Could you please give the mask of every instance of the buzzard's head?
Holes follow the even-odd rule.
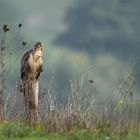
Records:
[[[44,47],[43,43],[39,42],[36,42],[35,46],[34,47],[34,58],[37,58],[42,56],[43,45]]]
[[[42,51],[44,45],[42,44],[44,43],[38,42],[37,41],[34,47],[35,51]]]

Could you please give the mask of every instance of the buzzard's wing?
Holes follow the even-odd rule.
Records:
[[[21,62],[21,79],[23,80],[27,79],[28,75],[28,73],[30,70],[31,69],[29,63],[30,55],[32,52],[32,50],[31,50],[27,52],[23,55]]]
[[[42,57],[41,59],[40,54],[40,52],[38,57],[38,54],[34,51],[36,50],[32,49],[30,50],[24,54],[23,58],[22,56],[21,65],[21,77],[22,81],[25,80],[29,80],[30,78],[37,79],[39,78],[40,74],[42,71]]]
[[[38,79],[40,75],[40,74],[43,70],[42,64],[38,66],[36,73],[36,79]]]

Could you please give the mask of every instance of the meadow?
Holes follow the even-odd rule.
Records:
[[[97,131],[93,130],[86,129],[80,130],[77,128],[75,129],[74,127],[72,130],[65,132],[45,133],[45,128],[43,131],[43,127],[34,128],[31,126],[25,126],[21,123],[16,123],[2,122],[0,128],[0,139],[5,140],[31,140],[29,139],[34,140],[132,140],[136,139],[139,140],[140,135],[138,134],[133,133],[133,134],[122,135],[122,136],[114,134],[108,135],[110,136],[99,134],[98,129]]]
[[[2,101],[2,96],[6,91],[4,88],[5,80],[8,73],[9,75],[9,71],[4,63],[5,56],[5,52],[7,52],[5,45],[5,35],[9,30],[8,25],[3,26],[4,35],[1,41],[1,52],[0,56],[1,60],[0,62],[1,70],[0,77],[2,82],[2,86],[0,94],[1,105],[0,112],[0,139],[3,140],[20,140],[18,139],[27,140],[90,140],[131,140],[135,139],[139,140],[140,134],[140,120],[139,113],[140,115],[139,105],[135,97],[134,87],[135,83],[135,75],[133,72],[134,63],[132,63],[130,68],[126,76],[124,76],[124,79],[119,86],[116,91],[118,95],[115,100],[111,98],[106,97],[104,102],[100,102],[97,100],[93,91],[91,91],[88,85],[95,82],[89,79],[88,75],[83,75],[78,73],[74,81],[70,79],[70,95],[65,103],[60,103],[52,92],[55,79],[53,75],[48,85],[47,90],[43,96],[44,97],[40,97],[40,118],[39,123],[35,124],[33,122],[27,123],[27,121],[24,117],[25,114],[21,115],[17,105],[19,92],[18,84],[11,95],[7,95],[4,104]],[[19,28],[21,28],[22,24],[19,24]],[[22,45],[27,45],[24,41]],[[9,52],[8,55],[12,55]]]

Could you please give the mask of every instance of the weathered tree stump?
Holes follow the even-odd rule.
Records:
[[[39,121],[39,100],[38,102],[39,89],[38,80],[34,79],[32,80],[31,80],[25,83],[23,89],[24,96],[25,106],[26,120],[29,122],[34,123],[38,123]]]

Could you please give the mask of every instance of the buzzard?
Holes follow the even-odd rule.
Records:
[[[42,66],[42,55],[43,43],[39,42],[35,42],[37,43],[35,44],[33,49],[31,49],[24,54],[21,60],[21,78],[23,83],[26,82],[27,82],[31,80],[38,80],[39,77],[41,72],[43,71]]]

